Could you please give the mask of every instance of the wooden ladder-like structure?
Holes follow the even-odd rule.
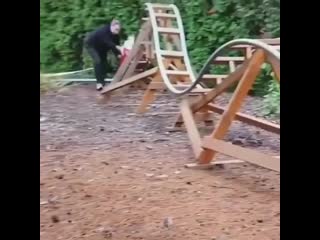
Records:
[[[186,46],[183,26],[179,11],[175,5],[146,3],[148,17],[144,18],[144,22],[131,52],[116,74],[113,82],[102,91],[102,96],[108,96],[116,90],[140,82],[144,82],[145,92],[140,105],[137,110],[140,114],[146,112],[149,104],[154,101],[157,92],[168,91],[184,97],[181,104],[181,112],[177,117],[175,124],[176,128],[185,125],[198,163],[185,165],[185,166],[206,168],[222,162],[213,161],[217,153],[220,153],[280,172],[280,160],[255,151],[230,144],[222,140],[230,126],[233,120],[238,120],[280,135],[280,126],[245,114],[238,113],[241,104],[251,88],[263,64],[267,62],[271,64],[277,79],[280,83],[280,52],[280,39],[238,40],[225,44],[232,51],[238,51],[237,56],[221,55],[222,51],[218,49],[219,56],[211,57],[197,76],[191,66]],[[201,138],[196,125],[196,121],[202,121],[209,125],[213,125],[213,114],[222,114],[221,119],[210,136]],[[216,97],[238,82],[238,86],[227,108],[223,108],[213,103]],[[215,69],[209,74],[209,65],[217,66],[224,66],[226,72],[222,74]],[[238,161],[228,161],[233,163]],[[226,47],[222,46],[222,50]]]

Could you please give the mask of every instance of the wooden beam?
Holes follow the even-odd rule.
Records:
[[[193,114],[190,108],[189,103],[187,99],[183,99],[181,105],[181,112],[183,119],[189,138],[190,139],[193,151],[196,157],[198,157],[201,151],[201,138],[194,119],[193,116]]]
[[[269,38],[264,39],[256,39],[270,45],[280,45],[280,38]]]
[[[183,165],[187,168],[194,169],[211,169],[218,165],[233,164],[242,163],[245,161],[239,160],[224,160],[220,161],[217,161],[211,162],[207,164],[190,163]]]
[[[180,30],[176,28],[159,27],[157,27],[156,31],[157,31],[162,34],[180,34]]]
[[[154,13],[155,17],[160,18],[175,19],[176,19],[176,15],[174,14],[160,13],[155,13],[155,15]]]
[[[123,87],[131,84],[135,82],[146,78],[155,74],[158,70],[158,68],[156,67],[149,70],[131,77],[129,78],[116,83],[108,86],[101,91],[101,94],[104,94],[109,93]]]
[[[159,86],[162,86],[162,90],[165,87],[162,81],[161,75],[159,71],[157,71],[157,73],[152,79],[152,80],[144,94],[143,98],[141,103],[137,109],[136,112],[141,114],[146,112],[149,105],[151,103],[155,100],[157,90],[160,90],[161,88],[155,88],[151,85],[154,84],[159,84]]]
[[[263,50],[260,49],[255,52],[253,56],[250,60],[250,62],[237,87],[226,110],[224,112],[221,118],[219,123],[211,135],[211,139],[222,139],[228,130],[235,116],[237,111],[239,110],[244,99],[247,95],[256,78],[260,72],[261,66],[264,62],[265,58],[265,55]],[[215,156],[215,152],[207,149],[203,151],[202,150],[199,160],[201,164],[206,164],[210,162]]]
[[[183,52],[179,51],[169,50],[161,50],[160,53],[162,56],[167,57],[183,58],[184,56]]]
[[[203,148],[207,149],[227,155],[236,158],[246,161],[259,166],[279,172],[280,172],[280,160],[276,158],[263,153],[261,153],[251,149],[248,149],[238,146],[232,144],[221,140],[215,139],[211,137],[205,137],[202,144]]]
[[[139,50],[137,52],[134,59],[131,62],[123,76],[122,79],[125,79],[131,77],[134,73],[137,68],[138,65],[145,52],[145,51],[142,46],[141,46]]]
[[[260,128],[273,133],[280,134],[280,125],[272,123],[262,119],[260,119],[250,115],[241,113],[237,113],[235,116],[235,120],[237,120]],[[207,106],[209,110],[219,114],[223,114],[225,110],[226,109],[222,107],[215,104],[208,104]]]
[[[245,59],[245,57],[235,57],[223,56],[219,56],[221,57],[216,57],[218,58],[214,59],[214,62],[227,62],[231,61],[236,62],[243,62]]]
[[[167,10],[172,10],[172,8],[170,4],[153,3],[152,4],[152,8],[156,9]]]
[[[196,123],[199,122],[213,122],[213,118],[214,114],[211,112],[205,111],[201,112],[198,112],[194,114],[194,120]],[[178,119],[175,123],[175,127],[181,127],[183,123],[183,120]],[[175,112],[171,112],[170,114],[176,114]]]
[[[225,79],[222,83],[216,86],[216,87],[201,98],[201,100],[196,101],[193,103],[191,105],[192,112],[196,112],[197,111],[210,102],[215,98],[225,91],[241,78],[248,65],[248,60],[245,62]]]

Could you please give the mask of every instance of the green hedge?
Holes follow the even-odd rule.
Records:
[[[84,65],[84,60],[82,48],[82,40],[86,32],[92,31],[98,26],[106,23],[113,18],[117,18],[123,23],[125,30],[125,34],[136,34],[140,26],[141,20],[140,20],[144,13],[144,2],[171,3],[176,4],[181,11],[187,39],[187,44],[192,63],[196,71],[200,69],[210,54],[218,47],[222,44],[232,39],[245,37],[250,38],[258,38],[263,31],[271,33],[272,37],[280,37],[280,0],[183,0],[171,1],[115,0],[40,0],[40,67],[42,71],[47,72],[68,71],[81,69]],[[260,78],[255,86],[256,93],[262,95],[267,93],[270,82],[269,71],[265,71],[265,74]],[[213,7],[216,13],[210,16],[206,13]]]

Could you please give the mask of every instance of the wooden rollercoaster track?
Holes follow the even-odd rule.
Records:
[[[146,112],[148,105],[155,100],[156,92],[167,91],[181,98],[181,113],[176,117],[175,127],[185,125],[197,163],[187,164],[186,167],[207,168],[214,166],[217,153],[219,153],[276,171],[280,171],[280,159],[249,149],[233,145],[223,140],[233,121],[237,120],[280,135],[280,126],[239,112],[242,103],[260,72],[262,66],[267,63],[271,65],[277,81],[280,85],[280,39],[262,39],[258,40],[248,39],[237,39],[224,44],[211,55],[199,73],[195,74],[192,68],[187,51],[183,26],[178,8],[174,5],[146,3],[146,8],[148,15],[143,24],[133,48],[125,63],[120,67],[112,83],[102,91],[102,96],[109,96],[113,91],[135,83],[148,80],[142,101],[137,110],[140,114]],[[222,114],[221,118],[209,136],[201,137],[196,124],[196,119],[213,124],[212,118],[213,114]],[[225,109],[213,103],[215,99],[235,84],[238,84],[228,105]],[[212,68],[218,65],[224,65],[228,70],[225,74],[210,72]],[[231,56],[227,53],[239,50],[242,55]],[[152,67],[145,65],[141,67],[141,63],[152,63]],[[145,68],[143,72],[137,72],[140,68]]]

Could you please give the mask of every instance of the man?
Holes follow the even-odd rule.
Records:
[[[94,70],[97,83],[96,87],[98,91],[102,90],[105,84],[105,79],[107,72],[111,68],[107,64],[107,54],[110,49],[116,56],[116,57],[121,58],[121,51],[119,46],[120,42],[119,34],[121,29],[120,22],[117,20],[112,20],[111,24],[108,24],[87,35],[84,41],[85,48],[87,49],[88,53],[92,59],[94,64]]]

